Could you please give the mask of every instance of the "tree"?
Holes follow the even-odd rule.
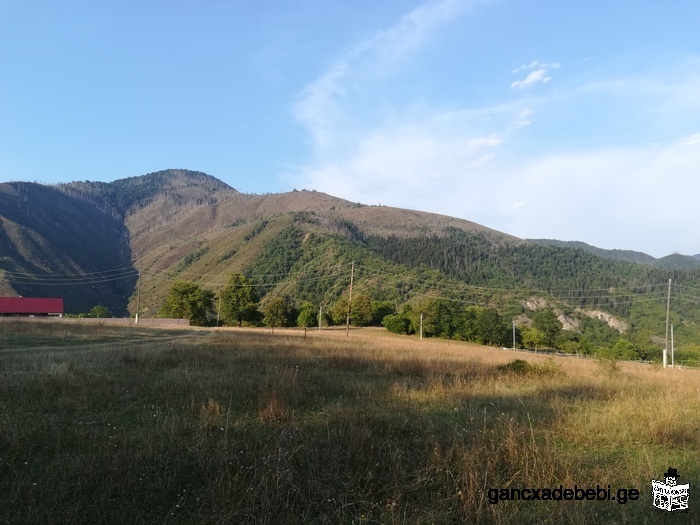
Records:
[[[462,310],[456,321],[455,336],[459,339],[467,341],[479,342],[481,339],[479,333],[479,318],[483,308],[478,306],[468,306],[467,308]]]
[[[533,327],[522,326],[521,330],[522,342],[526,348],[537,348],[542,345],[545,340],[545,334],[541,331]]]
[[[371,324],[374,326],[380,326],[383,324],[383,320],[386,316],[396,314],[396,307],[392,302],[388,301],[372,301],[372,320]]]
[[[230,277],[227,285],[221,293],[221,318],[229,325],[236,325],[240,327],[244,321],[252,321],[256,312],[258,298],[252,283],[249,279],[239,273],[233,273]]]
[[[265,307],[265,317],[264,321],[267,326],[274,327],[280,327],[288,325],[288,319],[291,312],[291,306],[286,298],[278,297],[270,300]]]
[[[498,311],[492,308],[484,308],[479,313],[477,317],[477,332],[479,337],[484,344],[491,345],[495,344],[500,346],[510,337],[510,328],[501,317]]]
[[[543,333],[544,337],[542,344],[546,345],[554,348],[556,339],[562,330],[562,324],[557,317],[553,310],[548,308],[544,308],[542,309],[538,309],[534,314],[532,320],[532,326],[536,329]]]
[[[402,314],[390,315],[385,316],[382,321],[382,325],[390,331],[390,332],[400,334],[406,334],[409,332],[410,320]]]
[[[580,353],[581,347],[580,342],[573,340],[569,340],[558,343],[560,349],[564,352],[568,354],[576,354]]]
[[[312,327],[317,325],[317,314],[315,306],[311,302],[305,301],[301,304],[299,314],[297,318],[297,326],[302,327]]]
[[[350,317],[350,323],[355,326],[368,326],[372,321],[372,301],[367,295],[359,294],[352,297]],[[333,306],[331,310],[331,316],[334,324],[339,325],[344,325],[347,320],[347,313],[348,299],[342,296]]]
[[[439,298],[433,297],[429,297],[421,300],[419,304],[410,312],[409,316],[411,323],[411,327],[414,332],[420,332],[420,322],[421,312],[423,315],[423,335],[427,337],[452,337],[455,332],[455,325],[457,318],[457,310],[460,306],[455,303]]]
[[[112,316],[110,311],[107,307],[100,305],[96,305],[98,306],[94,306],[86,316],[90,318],[111,318]]]
[[[209,323],[209,319],[214,307],[214,295],[212,291],[203,289],[198,285],[192,282],[184,280],[177,280],[173,284],[159,313],[164,317],[181,318],[187,318],[194,326],[205,326]]]
[[[353,297],[352,304],[350,322],[355,326],[368,326],[372,321],[372,301],[367,295],[359,294]]]
[[[347,298],[342,297],[332,306],[330,314],[333,324],[338,325],[342,325],[346,323],[347,315],[347,308],[348,302]]]

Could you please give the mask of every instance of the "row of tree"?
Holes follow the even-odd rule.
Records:
[[[219,295],[218,300],[214,293],[190,281],[178,280],[173,283],[159,314],[164,317],[187,318],[194,326],[211,326],[217,324],[232,326],[262,326],[281,327],[292,326],[307,327],[318,326],[321,314],[320,323],[325,326],[346,324],[348,309],[348,298],[340,299],[325,311],[308,301],[297,304],[288,297],[275,297],[268,300],[261,306],[255,287],[251,280],[239,273],[234,273],[230,277],[226,286]],[[350,322],[355,326],[380,326],[385,316],[396,313],[396,306],[386,301],[376,301],[363,294],[358,294],[353,297],[350,312]]]
[[[349,312],[347,297],[342,297],[325,311],[308,301],[296,304],[288,297],[273,297],[261,304],[252,281],[240,273],[233,273],[217,298],[214,293],[190,281],[180,280],[174,282],[159,314],[166,317],[188,318],[194,326],[226,325],[231,326],[309,327],[345,324],[349,313],[352,326],[383,326],[393,333],[410,334],[421,332],[423,336],[447,338],[494,346],[515,346],[536,349],[555,349],[570,353],[580,353],[620,359],[649,358],[648,351],[596,320],[584,320],[585,335],[564,329],[555,312],[550,308],[537,309],[529,318],[517,321],[504,318],[497,309],[478,306],[465,306],[460,302],[434,297],[429,297],[405,304],[399,313],[395,304],[388,301],[377,301],[364,294],[354,294]]]

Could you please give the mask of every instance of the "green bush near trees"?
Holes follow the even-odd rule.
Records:
[[[382,321],[382,325],[388,330],[393,333],[400,334],[408,334],[410,327],[410,320],[406,316],[399,314],[385,316]]]

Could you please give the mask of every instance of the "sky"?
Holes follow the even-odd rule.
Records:
[[[518,237],[580,241],[606,249],[629,249],[660,257],[674,253],[700,254],[700,230],[696,225],[700,183],[700,1],[631,0],[572,2],[557,0],[294,0],[278,1],[206,0],[198,2],[178,0],[0,0],[0,182],[19,180],[53,183],[81,180],[109,181],[171,168],[205,171],[247,194],[313,189],[357,202],[423,210],[463,218]]]

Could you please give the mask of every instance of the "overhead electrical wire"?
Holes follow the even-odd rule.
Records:
[[[448,290],[454,294],[472,296],[468,299],[441,297],[446,300],[472,304],[477,304],[473,296],[495,295],[507,293],[510,300],[515,300],[536,294],[546,294],[558,300],[570,302],[595,301],[595,306],[613,305],[618,306],[642,302],[651,302],[665,297],[667,290],[667,283],[636,285],[631,288],[648,290],[644,292],[634,292],[628,289],[621,293],[610,293],[610,289],[618,291],[618,287],[570,289],[533,289],[492,287],[471,285],[454,279],[450,282],[448,276],[438,275],[435,279],[414,277],[365,265],[355,264],[357,284],[361,289],[364,287],[360,278],[373,279],[372,285],[396,287],[396,283],[385,284],[381,281],[382,277],[398,278],[403,285],[427,287],[442,294]],[[155,274],[148,270],[141,271],[132,266],[108,270],[79,273],[45,274],[7,271],[0,275],[9,282],[31,286],[58,286],[91,285],[148,276],[149,281],[157,280],[174,281],[184,276],[195,277],[211,286],[228,286],[228,279],[222,280],[220,275],[202,274],[191,272],[165,272]],[[313,276],[325,270],[313,269],[290,273],[259,274],[245,275],[252,283],[237,286],[264,288],[271,288],[283,284],[284,280],[291,281],[296,284],[302,284],[342,278],[346,276],[348,263],[338,264],[330,273]],[[683,293],[675,293],[674,298],[690,302],[700,302],[700,296]],[[675,284],[678,289],[700,293],[700,288],[685,285]],[[429,293],[407,290],[404,295],[434,297]],[[489,304],[486,300],[479,304]],[[594,292],[608,292],[598,294]],[[264,282],[271,280],[276,282]]]

